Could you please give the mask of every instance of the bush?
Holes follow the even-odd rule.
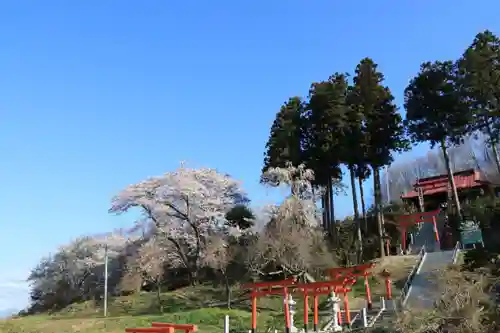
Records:
[[[413,309],[402,314],[399,318],[395,332],[408,333],[488,333],[498,332],[499,327],[494,323],[498,320],[497,307],[491,296],[491,289],[494,283],[494,279],[485,268],[476,272],[462,271],[457,265],[434,273],[436,284],[441,295],[435,303],[435,308],[431,310],[427,309]]]

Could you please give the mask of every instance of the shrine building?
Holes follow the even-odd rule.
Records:
[[[438,208],[443,204],[447,203],[451,193],[451,188],[449,185],[447,174],[418,179],[414,185],[414,189],[405,194],[401,195],[401,199],[406,203],[415,205],[416,208],[422,205],[423,211],[430,211]],[[454,173],[454,179],[460,202],[465,203],[480,196],[497,196],[500,191],[500,184],[494,184],[486,179],[479,170],[469,169]]]

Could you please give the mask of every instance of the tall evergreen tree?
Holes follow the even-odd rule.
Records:
[[[382,73],[377,70],[377,66],[370,57],[361,60],[356,69],[354,79],[354,84],[351,95],[351,107],[358,108],[363,115],[364,119],[364,130],[366,137],[366,162],[371,168],[373,172],[374,186],[374,199],[378,225],[378,230],[380,242],[380,254],[384,257],[384,245],[383,241],[384,229],[384,224],[382,210],[382,201],[380,179],[380,168],[391,163],[393,159],[392,154],[395,151],[400,151],[408,148],[401,117],[394,102],[394,98],[389,88],[383,85],[384,77]]]
[[[472,44],[464,53],[459,62],[459,71],[460,69],[459,81],[461,92],[471,108],[474,118],[469,129],[470,133],[480,131],[486,134],[489,139],[487,143],[491,146],[498,172],[500,173],[500,158],[497,149],[500,139],[500,119],[493,114],[496,111],[500,112],[500,39],[491,32],[487,30],[477,34]]]
[[[283,105],[277,114],[270,131],[270,136],[266,145],[266,149],[264,155],[264,164],[262,173],[272,167],[285,167],[287,162],[291,162],[295,167],[303,162],[302,147],[302,130],[303,126],[302,119],[305,109],[305,105],[300,97],[292,97]]]
[[[412,79],[405,92],[406,125],[411,139],[414,143],[429,142],[431,146],[440,145],[447,170],[449,182],[452,188],[454,202],[460,219],[461,215],[460,204],[447,150],[448,146],[462,143],[471,119],[470,113],[456,86],[457,78],[457,65],[450,61],[441,62],[437,61],[433,63],[427,62],[421,65],[420,71],[417,76]]]
[[[367,211],[366,209],[364,189],[364,181],[369,178],[370,174],[370,169],[366,163],[366,161],[363,161],[363,162],[357,165],[356,172],[356,176],[358,180],[359,189],[360,193],[360,197],[362,213],[362,217],[364,222],[364,228],[366,234],[369,230],[368,227]],[[366,150],[365,153],[366,155]]]
[[[366,134],[364,130],[364,119],[363,108],[357,102],[357,93],[354,87],[350,87],[347,96],[346,121],[342,146],[342,161],[347,167],[349,171],[353,202],[354,216],[357,226],[357,237],[359,254],[359,260],[362,256],[362,234],[361,229],[362,221],[360,218],[357,193],[356,188],[357,188],[358,170],[361,171],[364,166],[366,159]],[[364,195],[361,180],[360,185],[360,196]],[[365,212],[364,199],[362,196],[363,216]]]
[[[345,74],[335,73],[326,81],[312,84],[309,94],[309,98],[306,126],[304,146],[305,158],[307,166],[315,171],[317,184],[325,187],[326,189],[324,198],[326,214],[324,218],[325,227],[333,234],[333,224],[335,220],[334,214],[333,195],[335,180],[341,179],[342,174],[340,169],[341,157],[340,147],[344,133],[347,81]]]

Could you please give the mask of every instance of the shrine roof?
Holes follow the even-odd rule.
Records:
[[[418,179],[414,186],[414,190],[402,195],[401,198],[406,199],[418,197],[418,192],[415,190],[419,187],[422,187],[424,196],[448,192],[448,176],[445,174],[436,176]],[[486,184],[491,184],[491,182],[485,180],[482,174],[477,170],[469,169],[454,173],[454,179],[457,190],[475,188],[480,187]]]

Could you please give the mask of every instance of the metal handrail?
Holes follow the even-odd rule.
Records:
[[[385,310],[386,309],[380,309],[374,317],[372,318],[371,319],[368,324],[368,327],[373,327],[374,325],[377,321],[382,315]]]
[[[362,310],[359,310],[356,314],[351,320],[350,325],[352,326],[355,322],[357,319],[361,319]]]
[[[402,289],[399,299],[399,305],[403,305],[404,301],[409,290],[415,275],[425,255],[426,251],[425,245],[423,245],[420,250],[418,256],[419,254],[419,259],[412,269],[408,276],[406,281]]]
[[[385,301],[384,297],[381,297],[380,299],[381,307],[375,316],[374,316],[368,320],[367,325],[367,327],[373,327],[374,325],[377,321],[382,315],[386,310]]]

